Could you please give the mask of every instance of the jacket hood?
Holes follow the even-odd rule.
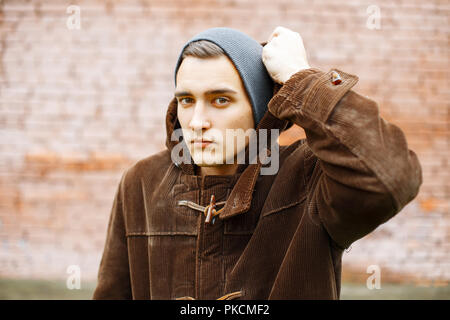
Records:
[[[218,217],[224,219],[248,211],[251,205],[253,190],[262,165],[258,158],[256,164],[250,164],[248,160],[248,155],[249,151],[247,146],[245,150],[245,158],[246,160],[244,164],[239,164],[237,169],[236,174],[241,174],[229,196],[224,208]],[[268,129],[267,136],[266,146],[269,146],[267,154],[270,155],[271,132],[270,129],[278,129],[280,133],[293,126],[289,121],[278,119],[267,110],[255,129],[258,137],[261,129]],[[181,137],[180,141],[172,141],[171,137],[175,130],[181,128],[177,115],[177,99],[173,98],[168,107],[166,115],[166,146],[171,153],[173,149],[178,143],[186,143]],[[196,165],[191,158],[191,163],[175,163],[171,157],[173,164],[182,170],[182,174],[195,175]],[[279,84],[275,84],[272,96],[276,94],[281,87]],[[187,151],[187,146],[182,149]],[[262,45],[267,44],[264,41]]]

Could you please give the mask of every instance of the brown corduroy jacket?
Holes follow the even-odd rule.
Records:
[[[114,199],[94,299],[215,299],[219,298],[260,299],[338,299],[340,294],[341,259],[343,250],[391,218],[416,196],[422,181],[421,168],[416,154],[408,148],[404,133],[396,126],[381,118],[376,102],[351,90],[359,78],[338,70],[343,82],[335,86],[331,81],[331,72],[325,73],[314,68],[297,72],[281,88],[277,87],[257,130],[273,128],[284,130],[293,123],[305,128],[306,138],[279,148],[279,171],[273,175],[260,175],[261,163],[240,165],[235,175],[197,177],[193,163],[173,163],[170,152],[178,142],[170,140],[173,130],[180,127],[176,116],[177,103],[174,98],[169,105],[166,121],[167,149],[137,162],[123,174]],[[209,204],[212,194],[218,202],[227,202],[214,224],[205,224],[205,215],[199,211]]]

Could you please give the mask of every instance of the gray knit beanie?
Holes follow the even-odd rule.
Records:
[[[273,95],[273,88],[274,84],[263,63],[262,58],[262,45],[247,35],[237,30],[229,28],[212,28],[199,33],[187,42],[182,49],[177,62],[175,70],[175,86],[176,84],[176,75],[182,61],[181,57],[184,50],[191,42],[202,40],[210,41],[220,47],[231,60],[239,73],[252,105],[255,128],[267,110],[267,105]]]

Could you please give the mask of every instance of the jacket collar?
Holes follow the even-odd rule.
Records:
[[[222,211],[218,217],[224,219],[229,218],[248,211],[251,205],[254,188],[262,165],[259,158],[256,163],[251,165],[249,160],[244,164],[238,164],[237,173],[242,173],[233,188]],[[171,151],[179,143],[185,143],[184,140],[180,141],[171,141],[172,132],[176,129],[181,128],[177,116],[177,99],[173,98],[168,107],[166,118],[166,147]],[[259,123],[256,129],[257,133],[262,129],[268,129],[267,140],[266,146],[270,146],[270,129],[279,129],[280,133],[288,128],[292,125],[289,121],[278,119],[267,110],[265,114]],[[195,165],[191,159],[191,163],[182,163],[176,164],[182,172],[182,174],[195,175]],[[274,87],[274,94],[276,94],[281,87],[277,83]],[[245,154],[245,159],[248,160],[248,155],[249,151],[246,147]],[[268,155],[270,155],[270,151],[268,148]]]

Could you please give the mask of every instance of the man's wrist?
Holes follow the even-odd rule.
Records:
[[[312,68],[308,65],[303,65],[305,66],[298,67],[294,69],[285,75],[284,76],[281,80],[283,85],[285,83],[293,76],[293,75],[300,72],[304,70],[310,69]]]

